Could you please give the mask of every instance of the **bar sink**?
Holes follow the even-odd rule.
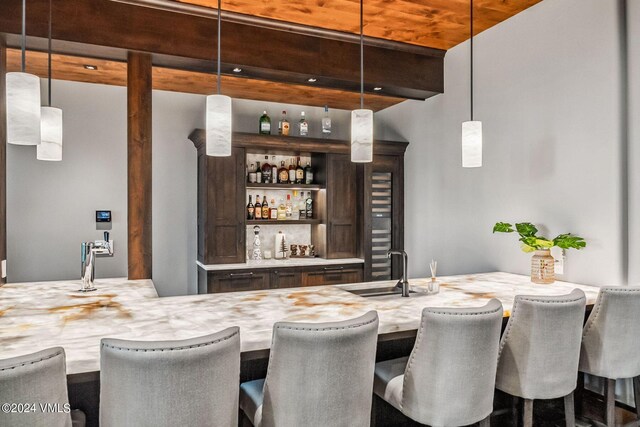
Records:
[[[372,288],[360,289],[343,289],[348,292],[363,297],[376,297],[396,295],[401,296],[402,294],[402,289],[395,286],[385,287]],[[414,294],[417,292],[410,290],[410,294]]]

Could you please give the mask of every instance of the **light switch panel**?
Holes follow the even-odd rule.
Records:
[[[2,260],[1,263],[1,278],[5,278],[7,277],[6,268],[6,260]]]

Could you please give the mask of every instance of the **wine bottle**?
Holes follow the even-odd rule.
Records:
[[[259,133],[263,135],[270,135],[271,131],[271,124],[270,117],[268,116],[266,111],[264,111],[262,116],[260,117],[259,122]]]
[[[278,170],[276,162],[276,156],[272,156],[272,162],[271,166],[272,170],[271,175],[272,180],[271,182],[275,184],[276,183],[278,182]]]
[[[258,195],[256,195],[256,201],[255,205],[254,214],[256,220],[262,219],[262,206],[260,202],[260,196]]]
[[[285,162],[281,160],[281,166],[279,170],[278,171],[278,179],[279,183],[283,183],[284,184],[288,183],[289,178],[289,174],[288,170],[285,166]]]
[[[247,207],[247,220],[253,220],[254,218],[254,210],[255,208],[252,202],[252,197],[253,196],[249,195],[249,201]]]
[[[288,180],[290,184],[294,184],[296,181],[296,171],[295,162],[293,158],[290,161],[288,171]]]
[[[271,178],[272,168],[270,164],[268,162],[268,156],[265,156],[265,161],[261,168],[262,176],[262,182],[265,183],[271,183]]]
[[[313,184],[313,170],[311,167],[310,162],[307,162],[307,164],[304,170],[305,182],[308,185]]]
[[[260,162],[257,162],[256,175],[256,183],[261,183],[263,182],[262,177],[262,171],[261,167]]]
[[[266,194],[264,197],[263,195],[262,211],[262,215],[261,215],[263,220],[266,220],[270,218],[270,209],[268,204],[267,201]]]
[[[296,184],[303,184],[305,181],[305,174],[304,170],[300,164],[300,157],[297,157],[296,178],[295,180]]]

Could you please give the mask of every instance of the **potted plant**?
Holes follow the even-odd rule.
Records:
[[[528,222],[515,224],[515,230],[513,224],[502,222],[497,222],[493,228],[493,232],[510,233],[516,232],[520,235],[521,249],[526,253],[535,252],[532,258],[531,269],[531,281],[535,283],[547,284],[555,282],[554,268],[555,260],[551,255],[550,250],[554,245],[563,249],[581,249],[587,246],[584,239],[571,233],[561,234],[552,240],[537,235],[538,231],[536,226]]]

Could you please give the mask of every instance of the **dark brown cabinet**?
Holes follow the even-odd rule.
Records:
[[[231,157],[215,157],[207,156],[203,147],[198,150],[198,260],[204,264],[237,263],[245,263],[245,207],[244,203],[245,195],[245,181],[244,148],[233,148]]]
[[[298,287],[302,286],[301,271],[291,268],[284,268],[282,269],[276,269],[271,272],[271,277],[270,288],[274,289]]]
[[[357,165],[350,160],[350,155],[340,154],[327,154],[327,174],[326,179],[327,183],[326,202],[326,258],[332,259],[358,257],[357,205],[358,200],[357,175]]]
[[[227,273],[215,274],[210,274],[208,285],[208,293],[230,292],[247,291],[266,289],[269,287],[269,271],[239,271]]]
[[[324,267],[320,270],[303,272],[302,279],[303,286],[311,286],[328,285],[362,282],[363,272],[362,267],[335,266],[337,267]]]

